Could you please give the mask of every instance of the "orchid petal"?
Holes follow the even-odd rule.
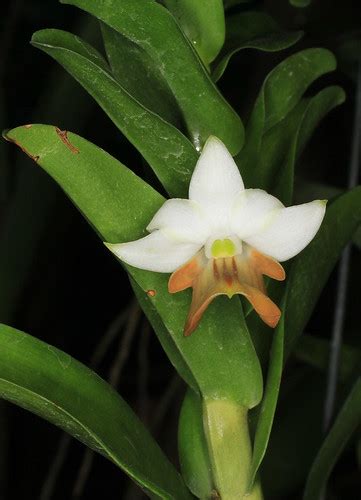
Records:
[[[164,233],[173,238],[183,242],[204,243],[209,235],[209,230],[207,225],[207,221],[198,204],[192,201],[183,199],[170,199],[165,202],[155,215],[147,228],[150,233],[156,229],[162,229]]]
[[[106,244],[107,247],[119,258],[126,263],[140,269],[158,272],[172,272],[185,263],[200,249],[201,244],[194,243],[180,242],[167,236],[161,230],[157,230],[138,240],[130,242],[118,244]]]
[[[243,239],[262,230],[272,216],[273,211],[284,207],[284,205],[275,197],[260,189],[247,189],[239,193],[232,207],[230,222],[232,231],[241,239]]]
[[[207,212],[211,220],[219,220],[220,216],[224,217],[237,194],[244,189],[243,181],[237,166],[228,150],[220,140],[212,136],[207,141],[203,149],[192,176],[189,189],[189,199],[198,202]]]
[[[289,259],[293,257],[303,250],[315,236],[322,222],[325,212],[326,206],[326,202],[322,200],[315,200],[315,201],[296,206],[283,208],[273,211],[272,216],[265,227],[257,233],[243,239],[259,251],[281,262]]]

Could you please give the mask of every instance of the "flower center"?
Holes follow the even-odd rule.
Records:
[[[212,257],[217,258],[234,256],[236,249],[235,245],[233,241],[229,239],[216,239],[213,243],[211,247],[211,251]]]
[[[226,238],[224,239],[216,239],[212,242],[208,253],[211,254],[207,257],[218,258],[224,258],[231,257],[242,252],[242,245],[240,241],[233,238]]]

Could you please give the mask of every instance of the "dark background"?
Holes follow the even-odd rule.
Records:
[[[58,347],[88,365],[92,363],[103,378],[111,377],[123,396],[150,428],[172,460],[176,462],[176,424],[184,387],[175,374],[148,324],[135,305],[125,273],[63,193],[45,173],[12,146],[3,142],[0,146],[0,320]],[[102,47],[97,24],[75,8],[60,5],[55,0],[3,1],[0,29],[0,122],[2,129],[28,123],[50,123],[78,133],[108,151],[140,175],[146,176],[139,155],[86,93],[52,60],[29,44],[32,33],[38,29],[55,27],[78,33],[97,47]],[[98,455],[84,457],[85,447],[74,440],[65,438],[60,430],[24,410],[4,402],[0,406],[0,499],[65,499],[69,498],[136,499],[138,493],[116,467]],[[293,51],[310,46],[322,46],[337,50],[342,40],[360,30],[361,6],[351,1],[314,1],[312,7],[300,9],[291,8],[286,0],[268,1],[264,5],[285,28],[303,28],[307,35],[295,48],[278,54],[261,54],[255,51],[245,51],[233,58],[219,85],[227,98],[245,119],[265,76],[274,65]],[[346,187],[352,134],[354,103],[354,80],[343,60],[337,72],[321,79],[312,90],[329,83],[341,84],[347,92],[347,102],[329,115],[316,132],[297,167],[298,181],[311,180],[343,189]],[[280,404],[279,419],[285,418],[292,411],[303,415],[296,438],[301,445],[293,452],[306,469],[315,450],[303,450],[302,440],[321,439],[321,416],[325,383],[324,375],[302,366],[305,374],[297,401]],[[345,334],[349,343],[357,343],[360,326],[360,265],[359,250],[355,248],[352,254],[352,268]],[[334,272],[306,331],[329,339],[337,280]],[[333,480],[334,498],[356,498],[352,489],[358,487],[354,448],[347,450],[336,470]],[[298,498],[302,482],[302,466],[299,478],[283,498]],[[266,461],[265,484],[273,474],[283,474]],[[292,383],[292,366],[298,361],[292,361],[284,378]],[[110,339],[105,354],[101,356],[103,338]],[[94,355],[103,358],[96,362]]]

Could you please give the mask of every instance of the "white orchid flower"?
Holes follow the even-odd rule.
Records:
[[[216,296],[224,294],[230,297],[237,293],[245,296],[265,323],[274,328],[278,323],[281,313],[279,309],[267,295],[262,275],[278,280],[285,280],[285,272],[280,263],[293,257],[304,249],[317,233],[325,213],[326,201],[318,200],[296,206],[286,207],[275,197],[260,189],[245,189],[238,167],[223,143],[215,137],[210,137],[204,146],[192,176],[189,189],[189,199],[168,199],[154,216],[147,228],[150,234],[136,241],[107,245],[114,254],[127,264],[146,270],[171,274],[169,281],[169,293],[176,293],[192,286],[193,290],[192,302],[184,331],[184,335],[190,335],[197,326],[206,308]]]

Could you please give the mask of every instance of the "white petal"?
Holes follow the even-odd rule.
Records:
[[[158,272],[172,272],[189,260],[203,245],[191,243],[181,243],[166,236],[162,231],[157,230],[145,237],[135,241],[118,244],[105,244],[109,249],[123,261],[128,264],[141,269]]]
[[[284,206],[279,200],[265,191],[260,189],[246,189],[239,194],[236,199],[232,208],[231,215],[231,222],[230,222],[232,230],[239,238],[243,239],[262,230],[272,216],[272,212],[276,209],[284,208]]]
[[[180,199],[170,199],[165,202],[155,215],[146,229],[151,232],[157,229],[162,229],[165,234],[170,237],[185,242],[204,243],[207,239],[209,235],[209,228],[207,224],[207,220],[198,204],[190,200]]]
[[[189,189],[189,199],[198,202],[208,213],[211,218],[218,218],[220,209],[224,213],[229,209],[235,197],[240,191],[244,189],[244,185],[240,174],[238,168],[229,152],[223,143],[215,137],[211,136],[205,144],[192,176]]]
[[[281,262],[289,259],[296,255],[304,249],[315,236],[322,222],[325,212],[326,206],[326,202],[322,200],[316,200],[312,202],[280,209],[273,212],[273,216],[265,228],[257,234],[252,235],[244,240],[249,244],[254,247],[259,251]]]

